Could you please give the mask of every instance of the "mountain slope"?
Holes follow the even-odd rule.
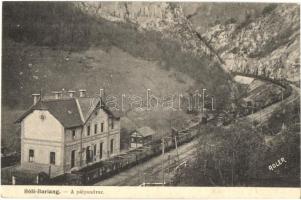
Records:
[[[229,77],[215,60],[210,58],[203,49],[203,44],[191,31],[189,23],[180,12],[176,14],[181,8],[177,5],[163,3],[165,10],[170,17],[167,22],[163,16],[158,24],[150,25],[142,23],[147,21],[151,23],[156,22],[150,15],[138,23],[130,19],[120,20],[110,19],[103,14],[99,15],[86,6],[86,2],[3,2],[3,13],[2,81],[2,101],[3,105],[2,119],[11,114],[9,120],[17,117],[15,110],[24,110],[32,104],[31,94],[42,90],[44,95],[50,94],[52,90],[62,90],[86,88],[89,95],[94,95],[103,87],[107,94],[116,95],[119,101],[122,94],[135,95],[145,98],[146,89],[151,89],[152,94],[161,98],[177,94],[190,95],[197,89],[207,88],[207,94],[214,95],[217,103],[216,108],[220,108],[227,105],[231,82]],[[123,124],[123,128],[148,125],[156,129],[166,130],[172,120],[178,120],[178,126],[196,116],[186,113],[186,109],[177,112],[158,109],[151,112],[126,112],[122,114],[127,118]],[[3,137],[12,137],[11,133],[17,131],[12,122],[6,120]],[[137,6],[146,10],[154,4]],[[130,18],[132,12],[130,4],[126,12]],[[14,149],[17,143],[9,144]],[[107,5],[114,6],[114,2]],[[123,12],[125,7],[119,10]],[[98,8],[93,5],[93,9]]]
[[[16,60],[14,50],[10,51],[11,40],[26,46],[27,44],[42,47],[47,47],[51,48],[57,52],[63,51],[70,52],[79,52],[84,51],[91,47],[95,47],[105,50],[116,47],[134,56],[147,60],[157,61],[159,66],[163,69],[167,70],[171,69],[186,74],[196,81],[193,89],[206,87],[208,91],[217,96],[219,95],[219,90],[226,90],[228,83],[228,75],[223,72],[218,63],[213,61],[204,54],[197,56],[190,51],[183,50],[183,48],[197,39],[186,40],[184,36],[176,39],[172,36],[167,34],[167,31],[176,35],[175,29],[169,28],[174,23],[170,22],[166,26],[166,30],[162,32],[156,28],[149,30],[140,31],[140,26],[131,22],[120,22],[104,19],[103,16],[94,15],[94,11],[90,10],[83,10],[86,8],[86,2],[82,3],[70,3],[64,2],[54,3],[44,2],[27,3],[6,2],[4,6],[3,24],[4,28],[3,35],[4,36],[3,45],[5,55],[3,61],[3,66],[6,79],[3,83],[3,92],[7,94],[4,99],[4,104],[9,104],[17,99],[14,94],[10,95],[12,86],[16,94],[30,96],[29,90],[25,93],[18,89],[22,84],[18,80],[11,86],[9,82],[24,66],[23,60],[31,56],[29,52],[23,52],[21,56],[21,60]],[[176,25],[177,29],[183,26],[187,34],[183,34],[189,38],[192,34],[185,28],[186,23]],[[57,68],[58,72],[62,70],[68,71],[68,69]],[[181,18],[174,17],[174,21],[179,21]],[[177,6],[173,9],[169,7],[171,11],[176,11]],[[192,51],[198,51],[201,49],[198,47]],[[79,4],[85,6],[78,8]],[[148,7],[142,5],[143,9]]]

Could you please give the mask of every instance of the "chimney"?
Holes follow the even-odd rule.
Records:
[[[73,98],[76,91],[72,90],[70,90],[68,91],[69,97]]]
[[[85,97],[86,95],[86,90],[85,89],[81,89],[79,90],[80,96],[81,97]]]
[[[54,93],[55,99],[60,99],[62,96],[62,92],[60,91],[54,91],[51,93]]]
[[[40,97],[40,94],[32,94],[33,98],[33,104],[35,105],[38,101]]]

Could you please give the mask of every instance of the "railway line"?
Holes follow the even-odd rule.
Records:
[[[151,183],[162,183],[163,178],[162,177],[162,169],[161,165],[162,160],[162,156],[158,156],[142,164],[136,166],[128,170],[123,172],[103,181],[97,183],[94,185],[128,185],[132,186],[137,185],[141,185],[142,182]],[[244,120],[257,120],[261,122],[268,120],[272,113],[283,104],[288,104],[293,102],[299,100],[300,96],[300,89],[294,85],[290,84],[291,90],[290,95],[282,101],[275,103],[254,113],[249,115],[242,118]],[[181,154],[181,158],[179,163],[185,160],[189,160],[193,158],[194,145],[196,144],[196,140],[193,141],[180,147]],[[141,175],[141,171],[144,172],[150,172],[149,177],[153,177],[151,181],[147,181],[147,176]],[[166,158],[164,158],[164,162],[167,162]],[[171,167],[168,165],[166,165],[166,168]],[[272,83],[276,84],[274,80]],[[191,148],[187,148],[188,145]],[[264,81],[269,81],[268,79]],[[169,179],[172,177],[168,177]]]
[[[133,167],[110,178],[106,179],[95,184],[101,186],[136,186],[140,185],[144,182],[149,183],[163,183],[162,166],[162,155],[155,157],[150,160],[143,163],[139,165]],[[195,139],[191,142],[178,147],[179,160],[177,162],[177,151],[178,150],[174,149],[168,153],[170,156],[169,158],[167,154],[164,155],[165,182],[169,182],[171,176],[168,176],[168,168],[171,172],[177,165],[174,164],[174,161],[179,164],[185,160],[188,160],[194,157],[195,146],[197,142]],[[172,162],[168,163],[170,159]]]
[[[292,89],[291,95],[279,102],[272,104],[272,105],[262,109],[258,111],[257,112],[247,116],[245,117],[249,120],[257,121],[260,123],[262,123],[268,120],[276,109],[277,109],[283,104],[289,104],[300,100],[300,89],[294,85],[290,84],[290,86]]]

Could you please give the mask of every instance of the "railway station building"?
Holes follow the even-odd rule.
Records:
[[[62,92],[54,92],[54,97],[41,98],[39,94],[34,94],[34,103],[16,122],[21,124],[21,169],[47,173],[51,178],[71,171],[74,169],[79,169],[92,164],[109,158],[120,153],[120,115],[106,107],[102,100],[102,89],[99,97],[86,97],[86,90],[80,90],[77,97],[75,91],[70,91],[64,95]]]

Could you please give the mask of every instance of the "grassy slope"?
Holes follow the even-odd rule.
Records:
[[[136,58],[117,48],[113,48],[106,52],[97,47],[93,47],[83,51],[70,53],[65,51],[57,51],[50,48],[18,44],[12,42],[15,54],[16,55],[29,51],[31,56],[27,57],[26,61],[23,66],[26,66],[21,70],[16,72],[16,78],[22,80],[22,76],[31,75],[26,78],[31,84],[24,82],[19,90],[25,90],[33,92],[37,92],[41,88],[49,94],[52,90],[88,88],[88,95],[95,95],[99,90],[99,88],[106,88],[105,91],[111,95],[116,95],[117,99],[117,103],[121,103],[121,94],[132,95],[137,95],[142,97],[145,102],[147,88],[151,89],[151,93],[157,96],[165,96],[178,93],[184,93],[195,84],[195,81],[185,74],[173,70],[167,71],[162,69],[153,61],[146,61],[142,59]],[[128,114],[134,117],[130,118],[137,120],[139,125],[149,125],[155,128],[163,125],[166,119],[170,117],[168,111],[166,114],[161,111],[155,111],[151,113],[144,112],[136,114]],[[2,134],[5,141],[16,131],[16,126],[12,123],[20,113],[14,109],[7,107],[2,110],[2,126],[3,124]],[[131,102],[131,101],[125,101],[125,110]],[[178,116],[186,118],[184,112],[180,112]],[[32,100],[30,96],[25,99],[31,102]],[[159,123],[152,123],[155,118]]]

